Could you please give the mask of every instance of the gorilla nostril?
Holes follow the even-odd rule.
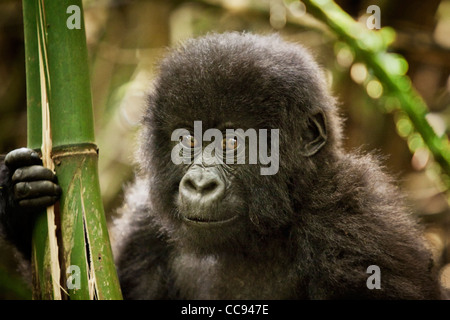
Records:
[[[218,188],[218,183],[215,181],[210,181],[205,185],[203,186],[201,191],[203,194],[207,194],[216,191],[214,190]]]
[[[191,192],[198,192],[198,189],[194,182],[190,179],[184,179],[183,184],[182,182],[182,187],[186,189]]]

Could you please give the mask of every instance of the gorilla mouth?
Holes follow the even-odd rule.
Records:
[[[203,225],[222,225],[233,221],[237,219],[238,215],[235,215],[231,217],[226,219],[210,219],[203,217],[190,217],[184,216],[183,219],[184,221],[190,223],[188,224]]]

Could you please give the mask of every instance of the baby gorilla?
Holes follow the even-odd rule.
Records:
[[[115,221],[116,257],[123,293],[127,299],[331,299],[339,298],[438,299],[440,291],[432,266],[431,255],[422,237],[421,230],[403,205],[398,191],[371,156],[346,153],[341,146],[341,120],[338,115],[335,101],[329,94],[321,70],[303,47],[282,41],[278,36],[259,36],[250,34],[229,33],[210,35],[187,42],[164,58],[142,122],[139,178],[127,190],[125,203],[120,210],[121,217]],[[0,180],[4,184],[1,216],[7,235],[24,249],[29,238],[21,227],[24,206],[37,206],[54,201],[59,192],[53,177],[29,167],[35,154],[25,148],[9,157]],[[374,287],[370,278],[373,265],[379,266],[378,285]],[[33,180],[38,191],[23,193],[24,184]],[[18,174],[16,168],[31,175]]]

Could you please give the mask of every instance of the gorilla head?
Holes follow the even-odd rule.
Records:
[[[333,99],[328,95],[321,71],[306,51],[298,45],[286,43],[277,36],[262,37],[249,34],[228,33],[224,35],[212,35],[188,42],[173,52],[162,62],[155,89],[149,100],[149,106],[144,119],[145,131],[142,138],[142,159],[149,159],[142,164],[151,177],[151,196],[155,214],[159,215],[163,226],[173,239],[177,239],[184,245],[199,249],[217,249],[221,244],[231,248],[239,244],[248,246],[250,237],[259,237],[276,232],[283,232],[284,228],[293,221],[298,199],[293,199],[292,194],[301,195],[307,191],[321,165],[331,161],[340,148],[340,129]],[[215,161],[208,165],[208,157],[238,153],[241,148],[244,155],[244,164],[231,164]],[[185,163],[175,164],[171,156],[177,145],[184,150],[192,151]],[[259,142],[240,135],[227,136],[227,129],[247,133],[250,129],[258,135]],[[212,127],[223,134],[221,140],[209,139],[207,143],[203,135]],[[265,161],[269,158],[280,163],[272,174],[261,174],[261,169],[270,165]],[[216,147],[215,152],[203,152],[212,144]],[[249,160],[253,149],[257,159],[256,163]],[[175,139],[171,138],[177,129],[184,129]],[[262,145],[268,145],[267,154],[261,151]],[[194,123],[201,123],[201,128],[195,131]],[[301,180],[293,181],[292,176],[302,176]],[[218,152],[217,146],[222,146],[222,152]]]

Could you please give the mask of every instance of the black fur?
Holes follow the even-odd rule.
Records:
[[[333,97],[328,93],[322,72],[305,49],[298,45],[286,43],[277,36],[259,36],[248,34],[229,33],[210,35],[194,40],[171,52],[162,63],[154,91],[149,98],[149,105],[144,117],[139,158],[141,169],[135,183],[127,189],[126,200],[115,223],[113,235],[118,268],[124,297],[131,299],[361,299],[436,299],[440,297],[440,290],[433,270],[431,256],[418,225],[405,208],[400,193],[372,156],[346,153],[341,146],[341,123]],[[186,207],[179,205],[179,184],[190,165],[173,165],[170,155],[174,144],[170,138],[174,129],[193,125],[196,120],[202,120],[204,130],[226,124],[231,128],[280,129],[280,168],[275,175],[260,175],[260,165],[232,165],[217,168],[227,183],[226,193],[215,209],[239,215],[234,223],[221,226],[192,227],[182,219]],[[378,265],[381,271],[381,289],[368,289],[366,283],[369,276],[366,271],[370,265]],[[321,131],[327,136],[325,145],[313,153],[304,151],[308,142],[320,135]],[[2,199],[1,218],[11,216],[6,203]],[[318,127],[311,120],[316,115],[326,123]],[[10,183],[5,172],[1,178],[5,186]],[[8,198],[10,194],[3,189],[3,199]]]

